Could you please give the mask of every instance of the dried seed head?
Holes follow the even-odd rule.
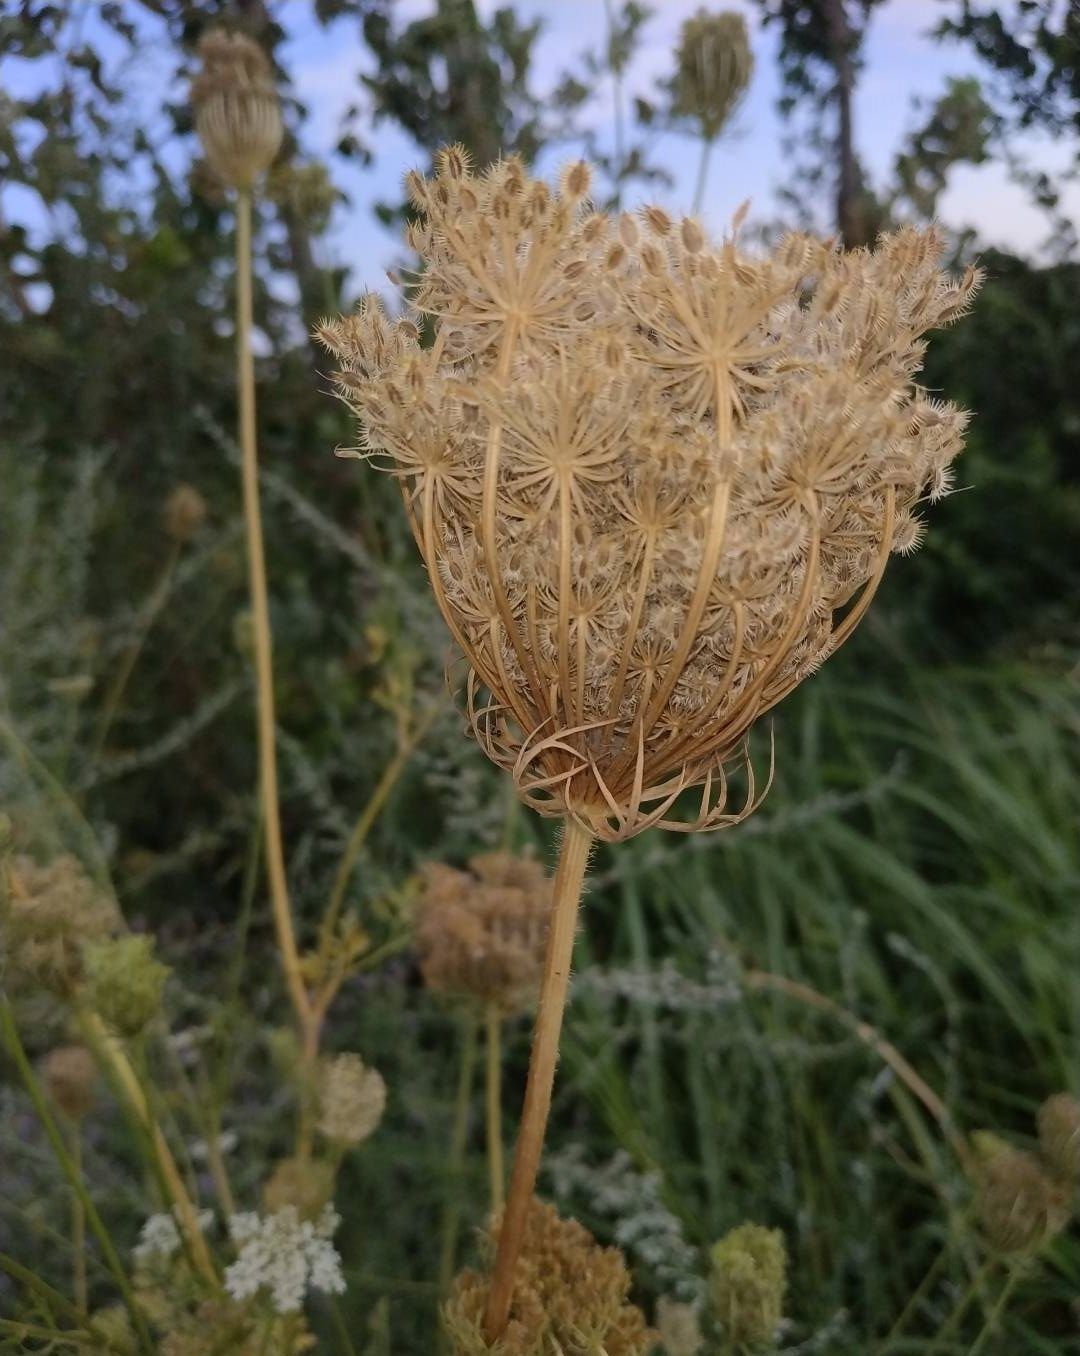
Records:
[[[163,517],[166,534],[177,544],[187,543],[198,531],[205,519],[207,512],[206,501],[196,488],[183,482],[171,492],[165,503]]]
[[[500,1356],[535,1356],[540,1352],[562,1352],[566,1356],[586,1356],[603,1351],[608,1356],[643,1356],[653,1348],[657,1335],[648,1329],[642,1312],[627,1299],[632,1281],[622,1254],[617,1248],[602,1248],[579,1222],[561,1219],[554,1207],[534,1199],[530,1207],[515,1275],[514,1293],[508,1325],[497,1346]],[[454,1356],[487,1356],[492,1350],[483,1336],[483,1317],[488,1288],[487,1278],[469,1269],[458,1276],[443,1315]],[[500,1220],[490,1225],[488,1241],[491,1252],[497,1244]]]
[[[356,1145],[364,1141],[376,1130],[384,1112],[387,1094],[385,1082],[379,1073],[366,1065],[358,1054],[345,1053],[326,1058],[320,1067],[318,1096],[320,1112],[319,1129],[326,1138],[343,1145]]]
[[[753,74],[754,63],[745,18],[731,10],[713,14],[700,10],[684,22],[676,55],[676,71],[671,84],[673,115],[692,119],[704,140],[712,141],[719,135],[748,87]]]
[[[751,768],[743,803],[728,804],[728,767],[746,761],[746,738],[753,725],[848,638],[871,602],[890,553],[913,550],[922,535],[915,506],[948,484],[948,465],[961,449],[966,416],[915,386],[928,332],[968,307],[978,276],[949,277],[937,267],[943,245],[936,233],[907,229],[882,237],[875,249],[844,252],[808,236],[789,236],[769,255],[744,253],[737,234],[712,247],[695,220],[672,224],[660,209],[645,209],[642,229],[585,208],[585,171],[568,168],[542,214],[536,184],[511,160],[479,176],[452,177],[449,166],[415,190],[425,216],[418,281],[411,299],[435,343],[421,354],[368,298],[355,315],[323,327],[320,334],[339,359],[338,393],[359,417],[359,453],[397,476],[440,609],[470,665],[467,698],[470,727],[489,758],[512,773],[524,801],[545,815],[570,816],[604,840],[624,839],[653,824],[686,831],[725,827],[750,814],[760,799]],[[475,214],[460,211],[465,188],[478,200]],[[702,789],[692,805],[679,799],[694,786]]]
[[[469,871],[459,871],[437,862],[424,866],[415,941],[425,981],[434,992],[481,1009],[493,1005],[506,1016],[529,1008],[535,999],[541,976],[553,884],[538,861],[504,852],[496,852],[472,858]]]
[[[83,977],[83,947],[112,934],[121,924],[120,914],[113,899],[95,886],[72,855],[63,854],[44,867],[20,854],[11,861],[9,908],[4,919],[9,978],[29,980],[57,992],[66,993]]]
[[[709,1287],[710,1308],[731,1346],[754,1348],[772,1343],[783,1315],[783,1305],[787,1287],[787,1255],[783,1236],[779,1230],[771,1230],[752,1223],[744,1223],[730,1232],[712,1248]]]
[[[283,133],[280,105],[269,62],[263,50],[247,36],[218,28],[209,30],[198,43],[202,69],[192,82],[191,100],[195,113],[195,124],[209,164],[222,180],[236,189],[248,190],[272,162],[280,146]]]
[[[989,1132],[978,1132],[971,1137],[975,1155],[976,1207],[986,1240],[994,1250],[1004,1253],[1032,1253],[1062,1228],[1068,1217],[1063,1190],[1051,1178],[1035,1155],[1015,1148]]]
[[[123,1038],[136,1037],[160,1009],[164,985],[170,968],[154,959],[154,939],[144,933],[94,943],[86,947],[84,957],[89,1003],[110,1028]]]
[[[1066,1093],[1059,1093],[1050,1097],[1040,1106],[1037,1117],[1039,1142],[1043,1157],[1055,1178],[1066,1183],[1080,1184],[1080,1101]]]
[[[55,1048],[45,1057],[42,1066],[42,1079],[50,1095],[65,1116],[72,1120],[79,1120],[94,1108],[98,1069],[92,1053],[82,1045],[69,1045]]]

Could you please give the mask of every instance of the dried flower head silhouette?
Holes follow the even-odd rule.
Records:
[[[322,324],[318,333],[341,362],[336,389],[361,420],[358,452],[397,475],[440,609],[470,665],[467,704],[472,729],[488,757],[511,772],[526,804],[567,820],[523,1121],[488,1309],[488,1337],[502,1331],[548,1108],[578,900],[590,841],[625,839],[653,825],[682,831],[724,828],[751,813],[758,800],[745,742],[752,725],[846,641],[866,611],[891,552],[909,553],[923,534],[916,506],[945,494],[967,416],[916,387],[926,332],[964,314],[979,282],[975,269],[956,280],[939,271],[942,241],[936,232],[902,228],[874,249],[846,252],[801,233],[759,258],[742,251],[734,233],[712,248],[693,218],[676,222],[656,206],[614,218],[590,209],[588,166],[571,164],[554,193],[510,158],[477,177],[459,146],[441,152],[435,178],[408,177],[419,219],[407,233],[423,264],[412,293],[414,315],[393,322],[370,296],[353,316]],[[727,769],[737,761],[748,765],[746,798],[730,806]],[[699,788],[686,818],[678,810],[687,789]],[[433,345],[420,345],[422,323],[434,325]]]

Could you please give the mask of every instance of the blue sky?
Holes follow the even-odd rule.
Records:
[[[371,62],[352,21],[320,29],[307,2],[292,0],[275,6],[291,37],[280,54],[309,113],[304,139],[311,153],[331,159],[333,176],[351,200],[337,210],[324,248],[326,264],[345,264],[356,288],[380,286],[385,269],[400,254],[396,236],[372,218],[373,202],[398,198],[401,175],[423,158],[409,138],[386,123],[370,134],[377,161],[367,170],[332,156],[344,109],[365,97],[357,79]],[[889,0],[874,14],[856,104],[857,148],[873,179],[881,182],[905,134],[914,124],[913,99],[936,97],[949,77],[972,73],[976,66],[963,48],[934,42],[927,34],[941,9],[938,0]],[[773,31],[762,29],[750,0],[723,0],[723,7],[743,11],[752,29],[756,75],[732,130],[715,150],[703,214],[708,225],[720,229],[743,200],[751,199],[751,219],[781,216],[776,196],[786,173],[780,145],[784,129],[775,108],[778,89]],[[1047,234],[1047,223],[998,164],[955,170],[939,206],[942,219],[950,226],[974,226],[981,241],[1033,253]],[[543,19],[544,28],[536,50],[535,84],[541,92],[551,89],[584,49],[603,46],[606,20],[603,0],[516,0],[520,16]],[[679,27],[701,0],[653,0],[654,13],[626,79],[627,93],[649,94],[670,70]],[[122,64],[123,80],[134,116],[150,116],[172,76],[168,53],[148,30],[146,43]],[[687,210],[692,196],[698,149],[690,139],[665,133],[652,142],[652,155],[676,177],[673,189],[647,193],[677,210]],[[601,139],[610,146],[613,133],[611,85],[600,85],[585,114]],[[1052,170],[1068,163],[1071,149],[1032,136],[1022,146],[1029,161]],[[2,83],[15,96],[30,93],[47,72],[13,60],[6,64]],[[3,191],[6,218],[41,225],[27,197]],[[430,11],[432,0],[396,0],[401,22]],[[1074,219],[1080,219],[1080,187],[1072,187],[1066,204]],[[505,0],[477,0],[481,11],[490,12]],[[821,204],[821,227],[829,229],[829,202]],[[643,191],[631,191],[628,206],[643,198]],[[565,147],[558,156],[565,159],[575,148]]]

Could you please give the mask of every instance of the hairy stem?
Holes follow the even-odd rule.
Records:
[[[505,1196],[505,1175],[501,1120],[501,1015],[495,1003],[489,1003],[485,1014],[486,1030],[486,1125],[491,1207],[493,1213],[499,1213],[503,1208]]]
[[[272,665],[272,643],[259,493],[256,443],[254,370],[251,346],[252,316],[251,194],[241,189],[237,199],[237,369],[239,396],[239,437],[241,446],[243,499],[255,652],[260,797],[267,867],[275,930],[288,992],[302,1032],[309,1023],[310,1004],[302,976],[289,899],[281,832],[275,740],[275,711]]]
[[[592,835],[575,820],[567,818],[556,877],[539,1005],[534,1031],[522,1117],[517,1140],[506,1208],[503,1217],[484,1321],[485,1336],[490,1343],[498,1339],[506,1328],[512,1299],[514,1273],[538,1171],[550,1106],[563,1016],[565,1008],[579,906]]]

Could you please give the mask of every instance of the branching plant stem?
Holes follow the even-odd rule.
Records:
[[[484,1321],[485,1336],[490,1343],[498,1339],[506,1328],[512,1299],[514,1274],[536,1181],[550,1106],[580,902],[592,835],[573,819],[567,819],[559,858],[538,1011],[533,1036],[526,1090],[505,1212],[503,1218]]]

